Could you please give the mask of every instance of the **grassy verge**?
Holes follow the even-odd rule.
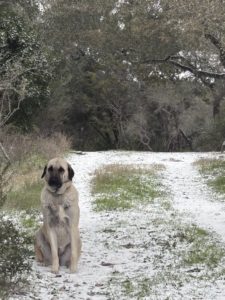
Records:
[[[199,159],[195,164],[198,168],[201,174],[207,179],[207,183],[217,192],[222,193],[220,194],[225,194],[225,161],[222,159]]]
[[[11,187],[8,193],[6,202],[2,208],[7,211],[16,210],[24,210],[28,212],[39,209],[40,207],[40,196],[41,190],[43,186],[43,180],[41,180],[41,173],[46,162],[44,158],[34,155],[20,163],[15,164],[13,168],[14,168],[13,172],[14,174],[11,181]]]
[[[137,205],[150,202],[159,197],[163,196],[162,186],[157,177],[157,171],[163,167],[155,164],[151,169],[142,168],[132,165],[121,165],[115,164],[105,166],[95,172],[92,182],[92,193],[95,197],[94,207],[96,211],[109,210],[120,210],[129,209]]]
[[[11,209],[31,211],[32,210],[40,209],[40,196],[41,190],[43,186],[43,182],[37,181],[36,181],[32,183],[26,182],[21,189],[13,190],[9,192],[7,200],[4,207],[7,210],[11,210]]]

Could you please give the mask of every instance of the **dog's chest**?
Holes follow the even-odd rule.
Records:
[[[48,217],[50,227],[55,231],[57,238],[58,245],[64,246],[70,242],[70,218],[67,212],[68,208],[64,206],[66,205],[64,204],[58,204],[54,203],[48,207],[49,213],[49,219]]]
[[[49,199],[49,200],[46,206],[48,213],[48,220],[50,227],[55,227],[65,228],[69,227],[70,223],[70,215],[69,211],[71,210],[71,204],[69,200],[59,196],[60,197]]]
[[[57,243],[59,248],[63,248],[71,242],[70,237],[70,231],[68,226],[64,226],[60,225],[55,227],[54,226],[54,230],[56,233],[57,239]]]

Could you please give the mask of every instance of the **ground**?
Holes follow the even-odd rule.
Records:
[[[164,153],[108,151],[87,153],[83,155],[72,153],[67,158],[75,170],[74,183],[79,192],[81,213],[80,226],[83,248],[78,270],[76,274],[70,274],[67,269],[61,269],[59,275],[55,275],[50,272],[50,268],[38,265],[34,262],[29,279],[30,283],[30,290],[21,295],[14,295],[11,299],[97,299],[143,299],[158,300],[195,299],[214,300],[225,299],[225,203],[209,188],[193,163],[200,158],[219,157],[219,153]],[[103,165],[113,163],[142,165],[161,164],[165,166],[160,172],[160,179],[166,193],[163,200],[159,199],[148,205],[142,205],[125,211],[103,212],[96,212],[93,208],[93,197],[91,193],[91,179],[96,169]]]

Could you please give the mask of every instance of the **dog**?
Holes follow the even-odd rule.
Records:
[[[80,214],[78,200],[78,193],[72,182],[74,172],[71,166],[63,158],[52,158],[45,167],[41,177],[45,179],[45,185],[41,194],[41,204],[43,216],[43,226],[36,232],[34,245],[35,251],[35,257],[37,262],[42,263],[47,266],[51,264],[51,271],[56,274],[59,272],[59,267],[64,266],[69,267],[72,273],[76,272],[77,266],[81,251],[81,243],[79,231],[79,220]]]

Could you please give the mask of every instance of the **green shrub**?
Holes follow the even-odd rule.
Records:
[[[0,299],[7,297],[10,293],[14,292],[20,288],[26,281],[26,276],[30,270],[31,267],[30,262],[30,257],[31,253],[29,249],[28,245],[32,241],[25,236],[17,230],[11,221],[0,220],[0,254]]]

